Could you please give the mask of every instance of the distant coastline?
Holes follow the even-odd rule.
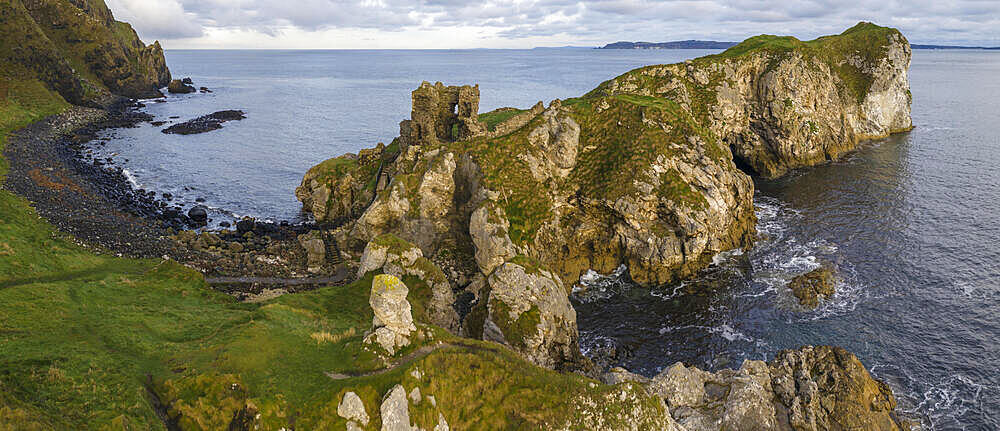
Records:
[[[651,42],[636,42],[622,41],[611,43],[594,49],[727,49],[737,45],[737,42],[712,41],[702,40],[685,40],[683,41],[676,41],[655,43]],[[938,45],[920,44],[911,44],[911,49],[932,49],[936,50],[951,49],[974,50],[1000,50],[1000,47],[968,46]]]

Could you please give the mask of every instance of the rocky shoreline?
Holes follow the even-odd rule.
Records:
[[[150,116],[138,110],[140,103],[120,98],[101,109],[76,107],[31,125],[12,134],[3,152],[11,168],[3,187],[29,200],[38,213],[61,231],[70,234],[81,244],[98,252],[138,258],[169,258],[195,268],[210,277],[242,277],[275,279],[270,281],[221,284],[218,289],[242,298],[250,298],[275,289],[291,292],[319,287],[320,283],[304,284],[294,281],[314,276],[307,269],[308,254],[300,245],[298,237],[315,229],[315,225],[261,222],[249,219],[239,222],[236,229],[213,232],[194,232],[203,222],[192,219],[184,208],[173,206],[168,200],[154,192],[134,188],[122,171],[109,160],[93,160],[85,157],[85,144],[95,139],[100,130],[129,127],[151,120]],[[346,273],[339,259],[331,255],[328,272],[335,275]]]

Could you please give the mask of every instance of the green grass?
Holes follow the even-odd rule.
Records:
[[[478,117],[479,121],[485,123],[489,131],[494,131],[498,125],[525,111],[520,109],[512,108],[501,108],[490,112],[481,114]]]
[[[261,429],[277,429],[294,423],[297,429],[343,429],[346,422],[335,413],[342,394],[349,390],[360,394],[373,421],[366,429],[379,429],[378,406],[384,394],[397,382],[436,397],[438,408],[425,401],[410,410],[414,423],[431,430],[442,412],[453,429],[492,429],[547,428],[579,421],[579,397],[613,401],[597,403],[598,414],[620,417],[627,407],[616,395],[624,390],[652,414],[664,414],[655,401],[632,388],[603,386],[578,375],[562,374],[534,367],[499,345],[455,338],[439,328],[422,326],[437,340],[452,345],[388,373],[333,381],[326,373],[354,373],[379,370],[385,363],[372,352],[362,348],[362,338],[372,321],[368,298],[373,273],[352,284],[281,297],[263,304],[242,304],[207,287],[201,275],[172,261],[123,259],[84,250],[39,218],[24,199],[0,191],[0,429],[34,430],[67,429],[165,429],[149,398],[152,389],[184,429],[225,429],[239,410],[248,408],[260,416]],[[0,144],[9,132],[64,109],[68,104],[38,81],[0,79]],[[420,320],[430,292],[423,281],[408,277],[415,317]],[[405,355],[433,341],[416,337],[400,355]],[[410,373],[417,368],[423,375],[418,379]]]

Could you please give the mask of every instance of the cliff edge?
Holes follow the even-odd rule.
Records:
[[[112,94],[133,98],[149,98],[162,96],[159,89],[167,85],[171,77],[164,58],[163,51],[158,42],[148,46],[143,43],[129,24],[115,20],[111,12],[102,0],[13,0],[0,3],[0,59],[2,82],[10,87],[38,81],[57,93],[67,102],[78,105],[98,105]]]

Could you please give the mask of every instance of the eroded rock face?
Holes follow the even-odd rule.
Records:
[[[459,330],[458,316],[453,306],[455,300],[451,285],[442,271],[434,264],[423,256],[422,251],[415,246],[391,234],[385,234],[374,239],[367,245],[361,258],[358,273],[359,279],[372,271],[379,271],[400,278],[411,276],[415,278],[418,285],[410,286],[410,289],[425,289],[427,293],[417,295],[428,297],[423,305],[426,316],[417,316],[427,322],[439,326],[457,334]]]
[[[115,21],[111,12],[102,0],[77,1],[53,0],[13,0],[0,5],[0,16],[4,17],[0,29],[5,45],[11,47],[0,55],[0,63],[4,67],[27,71],[25,75],[35,77],[57,92],[70,103],[81,105],[103,104],[110,94],[136,98],[163,97],[159,90],[171,80],[159,42],[146,46],[128,23]]]
[[[842,142],[856,143],[856,138],[908,127],[908,102],[896,107],[905,77],[909,47],[897,31],[863,24],[841,35],[806,43],[768,37],[750,40],[738,49],[681,64],[640,68],[607,82],[581,98],[553,102],[524,111],[499,111],[483,115],[491,130],[481,133],[464,121],[479,120],[470,88],[424,84],[414,92],[413,119],[403,123],[392,158],[383,157],[378,171],[333,158],[310,171],[298,196],[322,220],[345,212],[317,211],[358,200],[334,189],[359,190],[375,185],[377,197],[358,215],[348,218],[335,234],[348,253],[360,254],[370,240],[389,232],[417,246],[429,260],[461,260],[466,272],[450,271],[445,275],[469,302],[463,332],[512,344],[528,341],[520,352],[537,363],[558,367],[573,355],[565,353],[575,337],[558,335],[576,325],[551,320],[551,334],[512,338],[486,327],[492,290],[513,291],[525,280],[495,274],[518,255],[526,257],[564,286],[573,285],[588,269],[608,274],[625,265],[632,280],[647,286],[676,282],[706,267],[718,252],[750,246],[755,232],[752,179],[738,168],[733,158],[742,158],[767,176],[828,157]],[[774,40],[802,45],[790,50],[770,50]],[[556,298],[533,298],[535,302],[555,304]],[[514,317],[530,315],[519,308]],[[860,108],[870,98],[872,107]]]
[[[637,94],[670,98],[684,106],[702,106],[704,123],[731,148],[736,155],[759,175],[770,178],[782,176],[792,169],[824,163],[852,150],[864,139],[882,137],[912,128],[910,113],[911,97],[908,80],[911,52],[910,44],[897,30],[861,23],[840,35],[808,42],[770,36],[753,38],[722,54],[675,65],[653,66],[633,71],[605,84],[598,90],[610,94]],[[779,40],[796,48],[791,50],[771,48]]]
[[[723,370],[711,373],[677,363],[652,379],[645,379],[639,376],[629,377],[627,372],[621,371],[611,377],[620,380],[633,380],[645,385],[649,391],[664,399],[674,420],[687,431],[754,430],[877,430],[892,431],[909,429],[909,424],[895,417],[896,403],[887,385],[872,378],[855,356],[840,348],[824,346],[816,347],[807,346],[801,349],[781,351],[770,364],[760,361],[745,361],[738,370]]]
[[[548,368],[559,368],[568,363],[581,361],[576,322],[576,313],[569,301],[567,291],[556,276],[525,259],[515,259],[505,263],[494,271],[487,279],[489,293],[486,302],[486,316],[482,335],[482,339],[508,345],[532,363]]]
[[[370,304],[374,313],[373,322],[373,332],[365,338],[365,343],[376,343],[392,355],[397,349],[410,345],[410,334],[416,330],[412,317],[411,306],[407,299],[409,291],[406,285],[395,276],[382,274],[375,277],[373,281],[370,299]]]

